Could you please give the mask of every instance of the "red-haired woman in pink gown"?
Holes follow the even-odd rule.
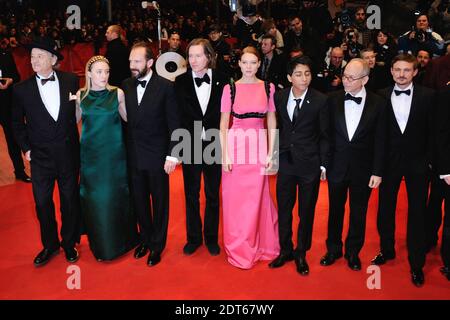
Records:
[[[256,73],[260,64],[260,55],[253,47],[247,47],[242,52],[239,64],[243,75],[235,84],[234,102],[232,102],[230,85],[225,86],[222,97],[220,130],[221,128],[222,162],[223,173],[222,179],[223,224],[224,244],[229,263],[243,269],[250,269],[258,260],[271,260],[279,255],[278,227],[277,212],[269,192],[268,172],[273,172],[273,165],[272,156],[274,152],[276,121],[273,95],[275,90],[273,85],[268,86],[256,77]],[[264,127],[267,118],[267,129]]]

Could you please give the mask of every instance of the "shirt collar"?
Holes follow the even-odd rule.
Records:
[[[302,94],[303,95],[297,98],[295,97],[293,91],[293,89],[292,86],[290,90],[289,101],[291,101],[295,99],[300,99],[298,98],[302,99],[302,103],[303,102],[308,91],[308,90],[309,89],[305,90],[306,91]]]
[[[403,89],[401,89],[396,83],[394,86],[394,90],[401,90],[399,91],[411,90],[412,92],[413,86],[413,82],[411,82],[411,84],[407,87]]]
[[[210,78],[211,80],[212,74],[212,69],[210,68],[208,68],[205,74],[209,74],[208,75]],[[194,78],[199,77],[194,73],[196,72],[192,71],[192,77]]]
[[[347,92],[345,92],[355,97],[360,97],[364,98],[366,95],[366,90],[364,86],[362,88],[357,94],[353,95],[351,93]]]
[[[48,77],[43,77],[45,76],[40,75],[37,73],[36,72],[36,77],[39,79],[47,79],[51,77],[53,75],[54,75],[56,79],[56,75],[55,71],[52,71],[49,75]]]
[[[150,71],[145,77],[137,79],[140,81],[148,81],[145,83],[149,84],[148,83],[151,77],[153,72],[152,71],[151,69]]]

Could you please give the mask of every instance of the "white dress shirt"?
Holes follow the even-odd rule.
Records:
[[[391,101],[393,109],[397,122],[402,133],[403,134],[405,130],[408,120],[410,112],[412,100],[413,90],[413,82],[406,89],[400,89],[395,83],[394,89],[391,95]],[[394,90],[399,90],[404,91],[409,89],[411,91],[410,95],[404,94],[396,95]]]
[[[212,70],[208,69],[206,73],[207,73],[210,79],[210,83],[208,84],[204,82],[203,81],[199,88],[195,82],[195,78],[196,78],[200,77],[196,75],[194,71],[192,71],[194,86],[196,93],[203,115],[205,115],[209,101],[211,93],[212,83]],[[202,127],[202,133],[201,137],[203,141],[204,140],[206,136],[205,129],[206,128]]]
[[[145,77],[137,79],[140,81],[146,81],[146,83],[145,87],[143,87],[139,84],[138,86],[137,84],[137,92],[138,106],[139,106],[142,100],[144,94],[152,75],[152,71],[150,71]]]
[[[355,133],[361,119],[364,108],[367,92],[364,86],[354,97],[361,97],[362,99],[361,103],[359,104],[352,100],[345,100],[345,118],[348,135],[350,141],[352,140],[354,133]]]
[[[60,107],[60,100],[59,81],[57,76],[55,72],[53,72],[47,77],[37,74],[36,79],[40,95],[46,109],[53,119],[57,121],[59,113]],[[40,79],[50,78],[53,74],[55,77],[55,81],[47,81],[43,86]]]
[[[296,103],[295,99],[301,99],[300,106],[299,104],[299,108],[300,110],[302,106],[305,101],[305,97],[308,91],[308,89],[299,97],[295,97],[293,91],[293,89],[291,88],[289,97],[288,99],[287,110],[290,120],[292,121]]]

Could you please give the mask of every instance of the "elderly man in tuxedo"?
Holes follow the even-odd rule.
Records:
[[[321,265],[326,266],[332,265],[336,259],[342,257],[342,233],[345,209],[348,193],[350,212],[348,234],[345,243],[345,256],[349,268],[356,271],[361,270],[361,262],[359,258],[359,253],[363,246],[365,238],[366,217],[369,199],[372,189],[378,188],[382,180],[385,154],[384,150],[386,133],[385,102],[381,97],[365,89],[365,85],[368,81],[370,68],[364,60],[356,58],[350,61],[344,70],[343,77],[344,90],[332,93],[329,100],[331,129],[330,136],[331,152],[330,167],[327,171],[329,191],[329,210],[327,248],[327,252],[320,261]]]
[[[78,260],[79,256],[74,243],[79,242],[80,234],[79,187],[78,183],[79,169],[79,138],[76,122],[76,113],[75,100],[71,98],[77,91],[79,86],[77,77],[73,74],[52,70],[58,60],[62,60],[63,56],[57,51],[54,40],[47,38],[39,38],[30,45],[31,51],[31,64],[35,74],[28,79],[16,85],[13,90],[13,105],[12,124],[15,137],[26,158],[31,164],[33,194],[40,226],[43,249],[34,260],[34,266],[41,266],[48,262],[53,255],[59,252],[60,246],[64,249],[67,261],[72,263]],[[60,198],[61,222],[61,235],[62,241],[59,240],[53,197],[55,182],[58,183]]]

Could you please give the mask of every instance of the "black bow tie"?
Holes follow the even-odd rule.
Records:
[[[206,72],[205,75],[201,78],[197,78],[199,77],[194,78],[195,82],[198,88],[199,87],[202,85],[203,81],[204,82],[208,84],[210,84],[210,78],[208,74]]]
[[[141,80],[143,81],[136,79],[136,86],[137,86],[141,85],[144,89],[146,87],[147,81],[145,80]]]
[[[404,94],[408,95],[408,97],[411,93],[411,90],[409,89],[407,90],[394,90],[395,94],[397,95],[395,96],[398,96],[403,93]]]
[[[360,104],[361,104],[362,101],[362,97],[355,97],[348,93],[346,93],[345,96],[345,101],[349,100],[353,100],[355,103]]]
[[[56,79],[55,80],[55,76],[53,73],[52,76],[46,79],[39,79],[41,80],[41,84],[44,85],[49,81],[55,81]]]

